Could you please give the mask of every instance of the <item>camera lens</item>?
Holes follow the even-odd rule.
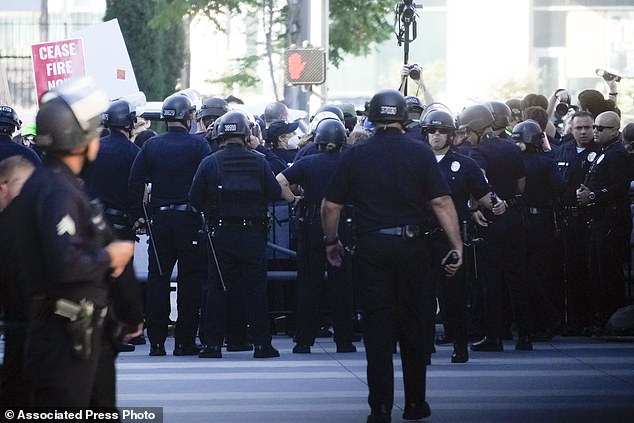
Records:
[[[409,75],[412,79],[417,80],[420,78],[420,68],[417,66],[415,65],[411,67]]]
[[[569,109],[569,105],[565,103],[558,103],[555,109],[555,115],[560,119],[567,115]]]

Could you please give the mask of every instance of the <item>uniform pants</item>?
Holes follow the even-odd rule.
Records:
[[[424,239],[404,240],[398,236],[369,233],[359,236],[353,260],[355,289],[359,296],[359,304],[363,312],[363,336],[366,352],[369,393],[368,402],[372,409],[384,406],[389,412],[392,408],[394,397],[394,370],[392,361],[394,332],[398,327],[405,396],[406,403],[422,404],[426,394],[426,361],[431,355],[436,306],[433,278],[431,274],[428,241]]]
[[[266,228],[255,226],[231,225],[224,225],[215,229],[213,240],[223,278],[228,290],[239,289],[243,290],[247,307],[247,319],[252,329],[252,337],[254,345],[269,345],[271,340],[270,325],[268,309],[265,250],[266,246]],[[228,314],[235,311],[228,308],[227,292],[223,290],[215,265],[210,257],[208,281],[207,310],[203,328],[205,341],[212,346],[222,346],[226,334]]]
[[[163,211],[154,213],[152,231],[163,275],[159,274],[156,260],[151,241],[148,250],[149,266],[146,312],[147,333],[151,344],[164,344],[167,334],[170,311],[170,279],[174,266],[178,260],[178,283],[177,300],[178,316],[175,332],[175,344],[193,345],[198,327],[202,285],[207,273],[206,250],[203,237],[200,233],[201,223],[199,215],[184,211]]]
[[[102,328],[95,328],[92,337],[93,347],[91,356],[87,359],[76,359],[71,354],[72,344],[67,329],[68,319],[51,314],[50,318],[30,322],[28,331],[25,358],[26,371],[33,384],[33,389],[31,405],[37,407],[89,407],[94,384],[101,382],[95,378],[101,352],[102,338]]]
[[[451,277],[447,277],[440,264],[450,250],[449,244],[443,231],[432,234],[432,267],[435,280],[438,290],[438,297],[443,323],[445,330],[445,334],[453,339],[456,344],[466,344],[467,340],[467,306],[469,294],[469,285],[467,279],[467,267],[470,263],[469,259],[465,256],[462,266],[455,275]]]
[[[626,258],[625,254],[629,239],[631,227],[626,220],[620,219],[616,216],[606,216],[599,219],[593,219],[591,223],[590,252],[590,277],[592,294],[595,299],[594,310],[602,315],[602,320],[606,320],[619,308],[626,304],[625,291],[625,279],[623,266]],[[606,322],[601,320],[601,324]]]
[[[515,208],[509,208],[503,215],[497,216],[484,232],[485,243],[479,250],[481,259],[480,273],[484,286],[485,318],[485,335],[490,338],[500,338],[507,329],[503,327],[505,293],[508,289],[512,302],[514,318],[519,336],[529,336],[528,315],[528,296],[525,276],[526,272],[526,260],[525,227],[519,210]]]
[[[562,234],[564,249],[564,261],[567,326],[574,331],[579,331],[590,324],[592,313],[589,279],[589,245],[590,234],[588,222],[589,218],[585,215],[574,214],[564,215],[564,224]]]
[[[351,342],[352,332],[351,283],[348,271],[349,264],[347,259],[342,267],[333,267],[327,263],[323,241],[323,231],[318,216],[306,219],[300,226],[300,231],[298,243],[298,312],[296,335],[296,343],[302,345],[313,345],[320,326],[319,312],[320,302],[326,283],[330,285],[332,297],[327,303],[333,305],[333,316],[334,336],[336,343],[343,344]],[[327,281],[324,280],[324,273],[327,269]]]

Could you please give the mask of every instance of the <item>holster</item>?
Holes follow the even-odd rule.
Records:
[[[53,313],[69,319],[67,330],[71,340],[71,350],[73,358],[85,360],[90,358],[92,354],[92,345],[95,329],[103,327],[103,323],[107,312],[107,307],[100,308],[96,308],[92,302],[87,300],[82,300],[78,303],[64,299],[58,299],[54,305]]]

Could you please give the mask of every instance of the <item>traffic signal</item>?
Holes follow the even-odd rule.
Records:
[[[326,59],[325,52],[319,48],[290,48],[285,51],[286,73],[286,80],[289,84],[296,85],[318,85],[324,83],[326,78]]]

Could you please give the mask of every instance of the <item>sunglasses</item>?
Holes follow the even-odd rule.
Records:
[[[425,133],[430,134],[434,134],[438,132],[439,133],[443,135],[446,135],[450,133],[450,130],[446,128],[429,127],[425,127],[424,130]]]
[[[602,132],[605,129],[614,129],[614,127],[598,125],[594,124],[596,125],[592,125],[592,128],[598,132]]]

